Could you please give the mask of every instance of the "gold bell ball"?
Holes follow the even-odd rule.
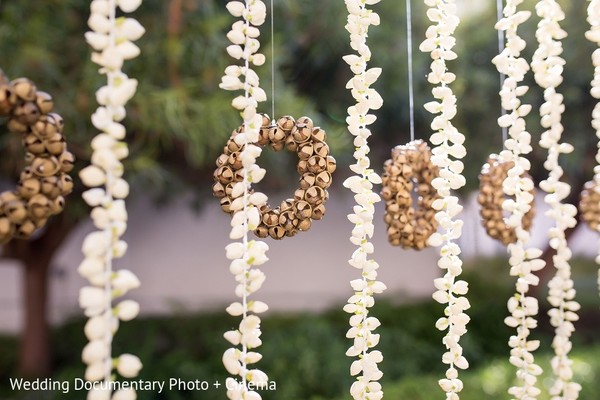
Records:
[[[506,245],[516,242],[517,239],[515,229],[507,225],[505,221],[505,212],[502,207],[504,201],[508,198],[503,191],[503,183],[510,169],[514,166],[514,162],[503,162],[498,155],[493,154],[489,156],[487,163],[483,166],[479,176],[480,186],[478,197],[478,202],[480,205],[480,214],[482,219],[482,223],[488,235]],[[530,230],[532,225],[535,214],[535,210],[532,204],[530,209],[524,217],[522,222],[524,230]],[[534,195],[533,188],[530,194]]]
[[[391,153],[392,158],[384,162],[384,172],[382,176],[382,188],[381,195],[385,202],[385,209],[384,220],[387,226],[388,240],[392,245],[419,250],[427,248],[427,240],[437,230],[438,224],[435,218],[435,211],[432,207],[434,201],[439,198],[437,191],[431,186],[432,180],[439,176],[439,168],[431,162],[431,151],[428,145],[422,140],[417,140],[402,146],[396,146]]]
[[[307,231],[312,225],[312,221],[322,219],[325,213],[325,204],[328,199],[327,189],[332,185],[332,175],[336,168],[336,161],[330,154],[330,149],[326,142],[326,132],[315,125],[309,117],[302,117],[297,120],[290,116],[281,117],[273,125],[268,115],[264,114],[257,145],[264,147],[268,146],[275,151],[288,150],[298,154],[297,170],[299,174],[299,187],[294,193],[292,197],[285,200],[276,208],[267,205],[260,208],[261,222],[254,232],[258,237],[264,238],[269,236],[277,240],[294,236],[301,231]],[[235,183],[243,181],[242,164],[239,156],[244,147],[236,144],[234,138],[245,130],[242,125],[233,132],[224,149],[224,153],[219,156],[216,161],[217,168],[214,173],[213,195],[220,199],[222,211],[232,214],[231,205],[233,201],[232,188]]]
[[[579,206],[582,220],[589,225],[592,230],[599,230],[600,224],[600,188],[595,181],[588,181],[584,186],[584,190],[582,191]]]
[[[0,116],[7,117],[7,129],[12,133],[21,135],[22,144],[25,150],[25,167],[20,175],[20,179],[15,190],[0,193],[0,243],[5,243],[14,238],[27,239],[37,230],[43,227],[50,216],[60,213],[64,207],[64,197],[73,190],[73,180],[67,173],[73,169],[74,156],[67,151],[66,142],[62,133],[64,125],[62,117],[52,112],[53,108],[53,98],[47,93],[38,91],[35,84],[25,77],[10,81],[0,69]]]

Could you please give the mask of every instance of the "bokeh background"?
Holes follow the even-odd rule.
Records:
[[[128,107],[129,158],[125,166],[132,189],[130,200],[129,253],[118,266],[136,271],[143,285],[130,296],[142,303],[142,317],[122,325],[115,339],[115,350],[138,354],[145,364],[140,379],[225,380],[226,374],[220,358],[227,345],[221,334],[237,323],[222,310],[233,297],[234,282],[222,249],[228,242],[229,217],[221,212],[210,192],[214,162],[240,118],[229,105],[233,95],[217,88],[224,69],[230,62],[225,35],[234,19],[225,12],[225,0],[146,0],[135,16],[148,30],[139,43],[143,54],[125,66],[126,72],[139,80],[138,92]],[[309,116],[328,132],[328,141],[338,162],[326,217],[308,232],[280,242],[271,242],[265,287],[256,296],[272,307],[263,324],[262,367],[277,384],[277,391],[262,393],[265,400],[347,399],[350,384],[346,314],[340,311],[351,290],[348,281],[358,273],[345,263],[353,251],[348,239],[352,225],[345,219],[354,201],[342,186],[352,157],[351,138],[345,129],[346,108],[353,102],[345,87],[351,73],[341,57],[349,52],[345,4],[340,0],[274,0],[274,36],[267,22],[260,40],[269,62],[257,71],[268,94],[274,82],[276,115]],[[457,33],[459,59],[450,65],[459,78],[453,86],[460,103],[456,124],[467,137],[466,188],[460,194],[465,204],[465,232],[462,242],[472,319],[463,345],[472,367],[464,376],[463,400],[504,399],[515,372],[507,362],[509,329],[502,324],[515,279],[509,277],[505,249],[487,238],[480,226],[475,198],[479,171],[488,154],[502,150],[502,135],[495,121],[499,114],[499,76],[490,61],[498,52],[495,3],[472,0],[458,0],[463,21]],[[84,393],[16,392],[10,389],[9,378],[19,376],[72,380],[84,375],[79,353],[86,342],[76,296],[84,281],[77,276],[81,242],[90,227],[79,181],[65,211],[29,242],[13,241],[0,250],[0,399],[80,399]],[[77,0],[0,1],[0,67],[11,77],[27,76],[55,97],[57,111],[65,118],[69,149],[78,157],[77,169],[89,164],[89,142],[96,133],[88,119],[96,106],[94,92],[103,83],[84,40],[89,3]],[[431,300],[432,280],[439,275],[435,250],[407,251],[387,245],[381,207],[377,208],[376,259],[381,265],[381,278],[390,288],[372,311],[380,320],[383,381],[387,399],[429,400],[443,395],[435,382],[443,375],[441,334],[433,327],[444,308]],[[594,46],[584,39],[586,0],[560,1],[568,16],[563,25],[570,35],[564,42],[565,80],[559,91],[565,94],[564,139],[575,145],[575,152],[560,159],[574,192],[568,201],[576,204],[584,183],[592,178],[597,139],[590,125],[594,100],[589,94]],[[386,101],[373,128],[372,163],[379,171],[393,146],[410,141],[404,1],[389,1],[374,6],[383,22],[369,33],[374,65],[385,71],[375,86]],[[575,256],[572,266],[582,308],[573,340],[576,380],[583,384],[581,399],[596,400],[600,389],[600,311],[594,258],[598,248],[598,236],[582,224],[568,234]],[[430,58],[416,50],[428,24],[423,3],[413,0],[416,138],[427,139],[431,117],[421,106],[432,98],[426,78]],[[265,151],[258,162],[269,171],[259,186],[275,204],[289,195],[296,185],[295,155]],[[0,126],[0,190],[11,189],[22,166],[23,154],[19,138],[7,132],[2,122]],[[542,284],[534,292],[540,299],[540,326],[533,335],[543,341],[539,356],[544,370],[550,370],[552,328],[548,323],[545,285],[554,272],[551,263],[541,272]],[[224,390],[140,392],[139,399],[224,399]],[[550,262],[545,233],[551,223],[543,214],[543,196],[539,196],[533,239]],[[523,55],[530,60],[536,45],[535,30],[538,19],[535,15],[521,29],[529,44]],[[537,183],[545,178],[544,149],[534,145],[532,175]],[[537,110],[544,99],[530,74],[527,99]],[[540,136],[539,114],[532,112],[527,124],[535,142]],[[549,388],[552,377],[546,372],[540,383]],[[522,8],[533,10],[535,1],[527,0]]]

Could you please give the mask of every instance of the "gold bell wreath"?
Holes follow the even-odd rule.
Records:
[[[487,163],[483,166],[479,177],[480,183],[480,188],[478,197],[478,201],[480,205],[480,214],[482,218],[482,223],[485,228],[488,235],[506,245],[517,242],[515,229],[508,227],[504,219],[505,213],[503,209],[503,204],[506,198],[503,189],[503,183],[509,170],[514,166],[514,162],[503,162],[497,155],[493,154],[489,156]],[[530,210],[524,215],[523,222],[523,228],[528,231],[531,229],[532,224],[535,214],[535,210],[532,203]],[[532,188],[531,193],[535,194]]]
[[[431,162],[431,151],[428,145],[422,140],[417,140],[402,146],[397,146],[391,151],[392,158],[384,162],[384,172],[382,176],[382,197],[385,201],[386,207],[384,219],[388,227],[387,231],[389,241],[392,245],[420,250],[427,247],[427,240],[437,229],[438,224],[435,218],[435,211],[432,206],[434,201],[440,197],[432,185],[432,181],[439,176],[439,168]],[[417,198],[417,206],[413,206],[413,197]]]
[[[585,184],[584,189],[581,194],[579,208],[582,220],[589,225],[592,230],[597,230],[600,225],[600,194],[595,181],[590,181]]]
[[[297,153],[298,157],[297,170],[300,175],[299,183],[300,187],[294,192],[294,197],[282,201],[279,207],[273,208],[268,204],[260,208],[261,224],[253,231],[260,239],[269,236],[275,239],[294,236],[300,231],[307,231],[311,226],[313,220],[320,220],[325,215],[325,204],[328,198],[327,190],[332,182],[332,174],[336,168],[336,161],[331,155],[326,140],[326,132],[318,127],[314,127],[312,119],[305,117],[295,120],[290,116],[281,117],[274,126],[267,115],[263,115],[263,121],[258,144],[263,147],[268,145],[275,151],[286,149]],[[240,154],[243,148],[234,141],[235,136],[243,131],[243,125],[233,132],[224,149],[224,153],[218,157],[214,177],[213,194],[219,198],[223,212],[232,213],[230,207],[233,200],[231,194],[235,183],[243,181]]]
[[[53,113],[53,101],[50,95],[37,89],[34,83],[24,77],[10,81],[0,69],[0,117],[6,118],[8,131],[22,136],[22,143],[26,150],[25,167],[21,173],[16,190],[0,192],[0,243],[5,243],[14,238],[27,239],[38,229],[42,228],[50,216],[60,213],[63,209],[66,196],[73,190],[73,180],[67,173],[73,169],[74,156],[67,151],[65,139],[63,135],[63,121],[59,114]]]

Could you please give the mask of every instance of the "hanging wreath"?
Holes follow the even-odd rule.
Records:
[[[276,124],[272,124],[268,116],[263,114],[263,122],[257,144],[261,146],[269,146],[276,151],[287,150],[296,152],[298,156],[297,170],[300,175],[300,186],[294,193],[294,197],[284,200],[280,206],[274,208],[266,203],[259,208],[260,222],[254,231],[257,236],[263,238],[270,236],[275,239],[294,236],[301,231],[307,231],[311,226],[313,220],[319,220],[325,215],[325,204],[328,198],[327,190],[332,182],[332,174],[336,168],[336,161],[331,155],[326,140],[326,132],[318,127],[314,127],[313,121],[306,116],[296,120],[290,116],[281,117]],[[233,215],[231,204],[240,196],[234,196],[234,185],[239,182],[243,182],[242,170],[243,166],[240,155],[245,146],[236,143],[236,137],[245,131],[241,125],[232,135],[224,148],[224,152],[217,160],[217,168],[214,173],[213,194],[220,199],[222,210]],[[263,193],[251,190],[249,194],[258,198],[267,199]]]
[[[0,117],[6,117],[9,132],[21,135],[26,152],[25,167],[21,173],[16,190],[0,192],[0,243],[5,243],[13,238],[26,239],[45,225],[49,217],[60,213],[63,209],[66,196],[72,191],[73,185],[72,178],[66,174],[73,169],[74,156],[67,149],[66,142],[62,133],[64,124],[60,115],[52,112],[54,106],[52,98],[49,94],[38,90],[33,82],[25,78],[10,81],[0,69]]]
[[[431,162],[431,150],[423,140],[418,140],[403,146],[396,146],[391,152],[392,158],[384,163],[384,173],[382,177],[383,188],[381,194],[386,203],[385,221],[388,226],[388,239],[392,245],[420,250],[426,247],[428,238],[437,230],[438,224],[435,218],[435,211],[432,207],[434,200],[441,198],[431,184],[434,179],[439,176],[439,168]],[[413,196],[417,198],[415,206]]]
[[[581,198],[579,207],[583,221],[589,225],[591,229],[596,230],[600,227],[600,194],[594,181],[590,181],[585,183],[584,189],[581,194]]]
[[[506,245],[516,242],[517,238],[515,228],[507,225],[504,215],[503,203],[507,198],[503,189],[503,183],[507,176],[509,170],[514,167],[514,162],[503,162],[497,155],[491,154],[487,162],[483,167],[479,176],[480,184],[478,199],[480,206],[480,214],[482,218],[482,223],[485,228],[488,235]],[[532,224],[535,214],[535,210],[532,203],[531,207],[523,217],[523,229],[530,231]],[[532,187],[529,192],[534,196],[534,190]],[[528,174],[521,175],[526,176],[530,178]]]

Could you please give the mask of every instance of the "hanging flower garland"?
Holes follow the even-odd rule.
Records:
[[[120,320],[127,321],[136,317],[139,311],[139,304],[132,300],[121,301],[114,308],[112,301],[140,285],[138,278],[129,270],[113,271],[113,261],[123,257],[127,249],[127,244],[121,237],[127,228],[127,213],[124,200],[129,194],[129,184],[122,178],[124,171],[122,160],[128,156],[128,147],[124,140],[126,131],[121,122],[126,116],[125,104],[133,97],[137,87],[137,80],[128,78],[121,70],[124,62],[139,56],[140,50],[132,41],[138,40],[146,31],[134,18],[116,17],[117,6],[125,13],[134,11],[141,5],[141,0],[92,0],[91,13],[88,23],[92,31],[86,33],[86,40],[93,49],[92,61],[101,66],[100,72],[107,75],[107,85],[100,88],[95,95],[100,105],[92,117],[92,124],[102,132],[93,139],[91,165],[79,172],[83,183],[90,188],[83,195],[84,200],[93,208],[91,215],[94,225],[99,230],[86,235],[82,248],[85,257],[78,270],[81,275],[89,280],[90,286],[83,287],[80,292],[79,302],[89,320],[85,326],[85,334],[90,341],[83,350],[82,359],[88,365],[84,376],[87,380],[99,383],[89,392],[88,399],[106,399],[123,400],[136,398],[136,392],[128,388],[112,393],[113,369],[124,378],[135,378],[142,366],[138,357],[127,353],[112,359],[112,341]]]
[[[349,131],[354,137],[355,149],[354,156],[357,162],[349,167],[356,174],[344,181],[344,186],[352,191],[357,202],[348,218],[354,225],[350,241],[357,246],[349,262],[351,266],[360,270],[362,277],[351,282],[355,294],[349,298],[344,310],[352,315],[350,319],[351,327],[347,333],[347,337],[353,340],[353,344],[345,354],[350,357],[359,357],[351,364],[350,374],[357,377],[350,390],[353,399],[381,399],[384,393],[378,381],[383,375],[377,366],[383,359],[382,352],[372,349],[379,343],[379,334],[372,333],[381,324],[377,318],[368,316],[369,310],[374,304],[374,294],[382,293],[387,287],[377,279],[378,262],[368,257],[375,251],[371,240],[374,230],[374,204],[380,201],[380,196],[373,191],[373,184],[381,184],[381,177],[370,168],[368,138],[372,135],[369,127],[377,118],[368,111],[379,109],[383,103],[381,96],[371,87],[382,73],[380,68],[367,69],[367,64],[371,57],[371,52],[366,42],[370,25],[379,25],[379,15],[366,7],[377,3],[381,0],[345,0],[349,14],[346,29],[350,34],[350,42],[352,49],[359,53],[343,56],[355,76],[348,82],[347,86],[357,103],[348,108],[347,122]]]
[[[573,146],[567,143],[559,143],[564,129],[560,119],[564,111],[563,96],[555,89],[563,82],[562,73],[565,62],[560,56],[562,52],[562,40],[568,35],[560,26],[560,21],[564,20],[565,15],[559,4],[554,0],[541,0],[536,6],[537,15],[541,17],[536,34],[539,44],[531,64],[535,79],[539,86],[543,88],[545,102],[540,109],[542,125],[546,130],[542,135],[540,142],[541,147],[548,149],[548,156],[544,166],[549,172],[548,179],[541,182],[540,186],[546,193],[545,202],[551,207],[547,214],[555,220],[555,226],[549,230],[550,246],[557,252],[553,258],[556,274],[549,283],[549,302],[554,308],[549,311],[551,324],[555,327],[555,336],[552,344],[555,354],[551,363],[555,379],[549,393],[554,399],[571,400],[577,399],[582,386],[571,381],[573,376],[572,363],[568,356],[572,346],[570,337],[574,330],[573,321],[578,319],[576,312],[580,307],[574,299],[575,295],[569,262],[571,254],[564,231],[576,225],[576,207],[570,204],[564,204],[563,200],[570,194],[571,189],[569,184],[561,181],[563,171],[559,164],[559,155],[573,152]]]
[[[420,50],[431,54],[432,61],[428,81],[435,86],[432,90],[435,100],[425,104],[426,110],[435,115],[431,127],[434,131],[430,140],[434,144],[432,160],[433,164],[440,168],[440,176],[434,179],[432,184],[441,198],[434,201],[432,206],[436,213],[435,218],[442,230],[429,237],[429,244],[433,246],[441,246],[438,265],[446,272],[444,276],[435,280],[436,291],[432,297],[441,304],[446,304],[445,315],[437,321],[436,326],[441,331],[447,331],[443,341],[447,349],[442,358],[443,363],[448,365],[445,378],[439,381],[439,385],[446,393],[448,399],[458,399],[464,383],[458,378],[458,369],[467,369],[469,364],[462,353],[463,349],[459,343],[460,337],[466,333],[466,326],[470,319],[465,311],[471,306],[465,296],[468,290],[467,281],[457,279],[462,271],[462,262],[459,256],[461,251],[456,241],[461,236],[463,221],[457,218],[462,209],[458,197],[452,195],[450,191],[459,189],[465,185],[465,178],[461,175],[465,165],[460,160],[467,154],[463,144],[465,137],[453,126],[451,121],[457,113],[456,98],[449,86],[457,77],[447,69],[447,61],[456,59],[456,53],[452,50],[456,42],[453,34],[460,22],[454,0],[440,1],[426,0],[428,18],[433,24],[426,30],[426,39],[420,44]]]
[[[597,44],[599,48],[594,51],[592,58],[594,69],[594,77],[591,83],[591,95],[595,98],[600,100],[600,4],[600,0],[591,0],[587,10],[587,19],[590,25],[590,30],[585,33],[588,40]],[[597,165],[594,170],[594,178],[589,184],[590,197],[600,197],[600,144],[596,157]],[[594,108],[592,126],[596,131],[596,135],[600,141],[600,102],[598,102]],[[596,219],[595,221],[587,221],[594,229],[600,232],[600,225]],[[596,259],[596,263],[600,265],[600,254]],[[598,285],[600,289],[600,269],[598,275]],[[582,198],[582,203],[580,207],[584,209],[584,198]],[[585,211],[582,216],[585,218]]]
[[[522,156],[531,152],[531,135],[527,132],[524,118],[531,110],[531,105],[523,104],[519,98],[527,92],[528,86],[519,86],[529,69],[527,61],[519,55],[527,44],[517,33],[518,27],[530,17],[530,11],[517,11],[517,7],[523,0],[507,0],[503,13],[504,17],[496,25],[496,29],[505,31],[507,42],[503,51],[492,60],[500,73],[507,75],[500,93],[502,107],[508,112],[498,119],[499,127],[507,128],[510,136],[505,143],[505,150],[500,153],[501,161],[514,163],[503,183],[504,193],[508,196],[515,196],[504,201],[502,208],[510,214],[507,220],[507,225],[514,228],[517,241],[508,245],[510,256],[510,274],[517,277],[516,294],[508,300],[508,308],[511,315],[504,320],[507,325],[516,329],[517,334],[510,337],[509,344],[511,351],[510,363],[518,368],[516,375],[521,385],[511,387],[507,392],[517,399],[536,399],[541,390],[535,386],[538,377],[543,370],[535,363],[533,353],[539,346],[539,341],[528,340],[531,330],[537,326],[538,301],[535,297],[527,296],[529,285],[538,285],[539,279],[533,272],[543,269],[545,262],[539,258],[542,253],[539,249],[526,247],[530,239],[530,234],[523,226],[523,218],[531,208],[534,198],[531,192],[534,186],[533,181],[526,174],[530,168],[530,162]]]
[[[253,350],[261,345],[260,314],[267,310],[267,305],[260,301],[249,301],[248,296],[260,289],[265,279],[264,273],[255,267],[265,263],[268,259],[266,255],[268,248],[267,243],[256,240],[248,240],[249,232],[257,229],[261,222],[259,209],[267,203],[267,198],[263,193],[251,193],[251,184],[259,182],[265,176],[265,171],[255,163],[263,148],[257,146],[264,117],[256,112],[257,104],[266,100],[266,93],[259,85],[259,79],[252,66],[259,66],[265,63],[265,56],[258,52],[260,45],[258,38],[260,34],[259,26],[263,24],[266,18],[266,5],[260,0],[245,0],[227,2],[227,8],[233,17],[241,17],[242,20],[235,22],[227,36],[232,43],[227,49],[228,54],[235,59],[241,61],[242,65],[232,65],[226,68],[220,87],[225,90],[243,90],[243,94],[235,98],[232,103],[233,107],[240,111],[243,119],[243,126],[233,139],[239,147],[239,154],[243,168],[239,172],[242,176],[242,180],[234,184],[231,191],[231,200],[230,210],[233,214],[231,225],[230,237],[234,242],[226,246],[226,257],[231,261],[230,270],[238,283],[234,292],[242,301],[232,303],[226,310],[230,315],[243,317],[237,329],[226,332],[224,336],[234,347],[226,350],[223,356],[223,363],[228,372],[238,378],[227,377],[227,395],[229,399],[258,400],[262,397],[252,388],[259,388],[267,384],[268,376],[259,369],[250,369],[250,365],[259,361],[263,356]]]

